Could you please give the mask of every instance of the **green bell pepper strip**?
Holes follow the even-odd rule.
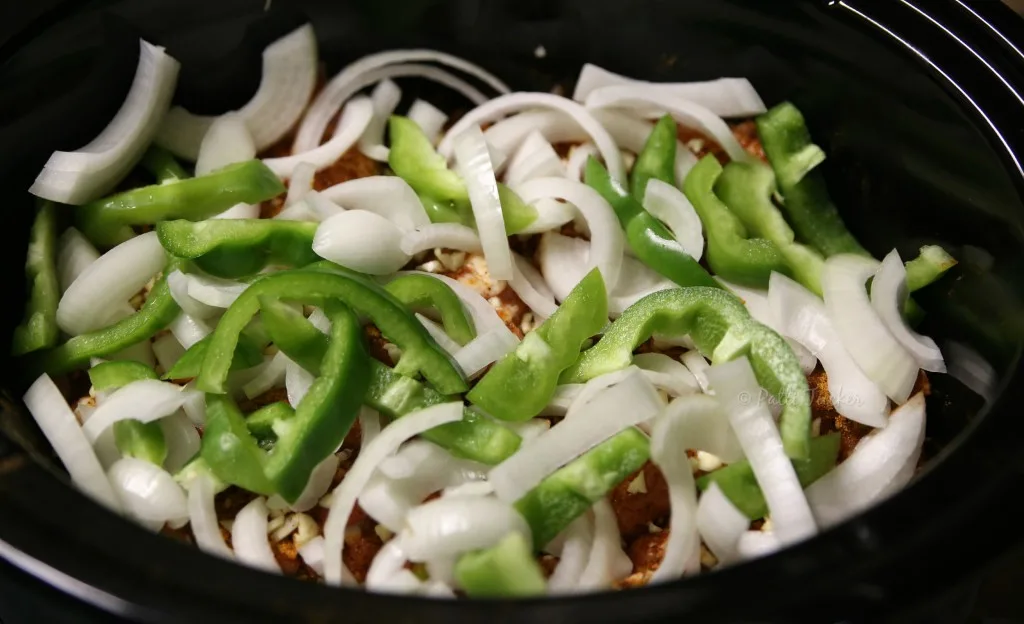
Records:
[[[56,205],[51,202],[41,202],[31,230],[25,267],[26,280],[30,288],[23,322],[15,329],[12,342],[12,355],[16,356],[52,347],[57,343],[59,336],[56,314],[61,294],[56,268],[56,240],[57,220]]]
[[[259,160],[251,160],[229,166],[206,175],[166,184],[153,185],[127,191],[86,204],[76,210],[77,219],[83,233],[96,244],[113,246],[131,237],[131,225],[153,224],[170,219],[204,220],[240,203],[254,204],[270,199],[285,191],[285,187],[274,173]]]
[[[454,578],[469,597],[518,597],[539,596],[546,593],[546,584],[544,575],[539,564],[534,557],[530,543],[521,533],[511,532],[491,548],[464,554],[457,560],[454,570]]]
[[[473,224],[472,214],[467,212],[469,205],[468,203],[459,204],[449,201],[438,200],[422,194],[417,195],[431,223],[455,223],[470,226]]]
[[[714,471],[699,478],[696,483],[702,491],[707,489],[712,483],[716,483],[733,504],[751,520],[763,519],[768,513],[768,507],[749,462],[742,460]],[[841,443],[841,436],[836,432],[811,439],[809,457],[806,461],[794,461],[793,464],[802,487],[807,487],[835,467]]]
[[[166,380],[179,380],[195,378],[199,373],[210,343],[210,337],[208,336],[192,345],[162,377]],[[249,337],[247,333],[243,332],[235,351],[231,366],[231,371],[242,370],[256,366],[263,362],[263,349],[255,339]]]
[[[441,391],[448,394],[461,393],[467,389],[467,383],[460,369],[437,344],[414,316],[399,302],[377,285],[357,274],[337,267],[331,271],[289,270],[262,277],[247,288],[225,312],[215,330],[196,385],[205,392],[222,393],[226,391],[225,383],[240,332],[259,310],[259,297],[263,295],[321,306],[328,300],[337,299],[350,306],[358,313],[370,318],[386,338],[399,346],[404,353],[396,370],[403,374],[420,372]]]
[[[186,179],[190,177],[174,157],[170,151],[152,144],[144,154],[140,162],[141,166],[154,176],[159,184],[164,184]]]
[[[441,318],[446,333],[460,345],[464,345],[476,337],[475,327],[462,302],[447,284],[430,276],[417,274],[398,276],[386,284],[384,288],[401,303],[414,310],[429,308],[437,311]]]
[[[143,460],[162,467],[168,451],[164,433],[158,421],[144,423],[134,419],[117,421],[113,426],[115,444],[123,455]],[[88,373],[92,386],[98,391],[106,391],[124,386],[135,381],[150,379],[157,379],[156,373],[148,366],[139,362],[125,360],[103,362],[89,369]]]
[[[530,226],[539,216],[537,209],[533,206],[524,202],[515,192],[500,181],[497,185],[498,192],[506,234],[510,236],[518,233]]]
[[[628,428],[596,446],[550,475],[513,505],[524,517],[531,528],[534,548],[541,549],[578,517],[584,513],[632,473],[640,469],[650,456],[650,446],[648,437],[635,428]]]
[[[217,479],[225,483],[240,487],[251,492],[268,496],[277,492],[266,474],[265,468],[268,458],[267,454],[248,430],[244,416],[230,397],[224,395],[206,394],[206,424],[201,442],[200,455]]]
[[[286,355],[306,370],[315,375],[319,375],[322,361],[326,351],[327,344],[321,341],[323,334],[307,320],[300,311],[277,299],[265,296],[260,298],[260,317],[263,321],[263,325],[272,341],[280,350],[285,351],[280,345],[287,345]]]
[[[30,354],[27,369],[37,374],[42,371],[52,375],[63,374],[88,365],[91,358],[108,356],[147,339],[166,327],[176,318],[181,310],[171,295],[165,276],[182,265],[179,260],[172,258],[164,271],[164,275],[157,281],[147,297],[144,305],[139,311],[107,327],[71,338],[66,342],[51,349]]]
[[[714,193],[713,189],[723,170],[716,158],[711,154],[699,161],[687,176],[684,185],[684,193],[693,205],[705,229],[708,249],[707,260],[710,267],[718,275],[739,285],[766,289],[772,271],[791,275],[788,265],[775,243],[762,238],[749,238],[746,229],[741,222]]]
[[[231,279],[252,275],[269,265],[300,267],[321,259],[311,248],[318,223],[265,219],[213,219],[197,222],[182,219],[158,223],[156,230],[162,246],[173,256],[190,259],[206,273],[219,277]]]
[[[700,351],[716,362],[728,361],[744,355],[748,356],[758,382],[783,405],[780,430],[787,453],[794,459],[807,458],[811,415],[808,385],[796,357],[784,339],[768,328],[752,319],[740,300],[730,293],[720,290],[694,287],[661,291],[648,295],[630,307],[608,327],[600,341],[593,347],[583,352],[575,364],[563,373],[560,383],[582,383],[600,375],[622,369],[631,364],[633,351],[654,334],[689,335]]]
[[[810,168],[823,160],[823,153],[813,144],[802,114],[792,103],[785,102],[774,107],[756,119],[759,136],[768,159],[776,174],[783,201],[782,209],[800,240],[812,246],[826,257],[840,253],[852,253],[866,256],[870,255],[847,229],[829,196],[823,174]]]
[[[438,154],[429,139],[415,122],[403,116],[390,116],[389,123],[390,149],[388,163],[394,173],[405,180],[417,193],[437,200],[468,204],[469,198],[467,188],[461,177],[447,167],[446,159]]]
[[[577,360],[584,341],[601,331],[607,323],[608,314],[606,289],[600,271],[595,269],[577,284],[554,314],[532,332],[528,333],[517,348],[504,356],[491,368],[468,394],[467,399],[494,417],[509,421],[524,421],[536,416],[548,403],[554,394],[560,374]]]
[[[638,202],[643,203],[647,185],[650,179],[657,179],[675,187],[675,165],[678,137],[676,123],[670,115],[664,115],[655,125],[636,160],[631,171],[630,188],[632,195]]]
[[[278,439],[275,429],[280,423],[290,419],[295,416],[295,411],[285,400],[265,405],[245,417],[247,428],[260,442],[274,442]]]
[[[953,257],[940,246],[929,245],[920,247],[919,256],[905,264],[908,291],[912,292],[925,287],[938,280],[950,269],[957,264],[957,260]]]
[[[721,288],[720,284],[709,275],[700,264],[684,251],[666,226],[649,213],[620,185],[612,179],[603,165],[591,157],[586,164],[585,182],[597,191],[612,207],[620,223],[625,230],[628,243],[638,258],[649,267],[681,286],[701,286]]]

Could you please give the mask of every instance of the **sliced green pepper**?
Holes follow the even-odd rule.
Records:
[[[524,536],[517,532],[512,532],[491,548],[462,555],[457,562],[454,569],[455,579],[469,597],[522,597],[543,595],[546,591],[546,582],[542,571],[534,556],[530,544]]]
[[[436,343],[415,317],[399,302],[378,286],[353,272],[348,272],[338,267],[330,272],[307,270],[287,270],[263,277],[252,283],[227,310],[216,327],[197,382],[198,387],[208,392],[224,393],[226,379],[240,332],[259,309],[259,296],[266,296],[300,301],[307,304],[322,305],[329,300],[336,299],[345,303],[361,314],[370,318],[386,338],[397,344],[404,352],[397,368],[403,374],[420,372],[440,390],[448,394],[464,392],[468,386],[459,368]]]
[[[161,466],[166,458],[168,450],[164,434],[158,421],[144,423],[134,419],[117,421],[113,426],[115,443],[119,451],[125,456],[136,458]],[[88,372],[91,384],[98,391],[107,391],[122,387],[136,381],[150,379],[157,379],[156,373],[148,366],[139,362],[125,360],[104,362],[90,368]]]
[[[585,175],[586,183],[597,191],[612,207],[626,233],[627,241],[638,258],[649,267],[681,286],[701,286],[721,288],[720,284],[709,275],[698,262],[685,252],[666,227],[648,212],[620,185],[612,179],[603,165],[592,157],[587,162]]]
[[[319,375],[321,365],[328,344],[321,340],[323,334],[306,319],[300,311],[277,299],[265,296],[260,298],[260,316],[263,321],[263,325],[273,343],[291,359],[312,374]],[[287,349],[281,347],[285,344]]]
[[[630,189],[633,197],[642,204],[644,200],[647,184],[652,179],[657,179],[675,187],[675,165],[678,137],[676,123],[670,115],[665,115],[657,122],[645,143],[632,168]]]
[[[177,360],[170,370],[165,373],[163,378],[170,380],[179,380],[195,378],[199,373],[211,340],[208,336],[194,344]],[[231,365],[231,371],[242,370],[256,366],[263,362],[263,349],[256,340],[243,333],[240,337]]]
[[[159,184],[164,184],[186,179],[190,177],[177,161],[170,151],[155,145],[151,145],[144,154],[140,162],[141,166],[154,176]]]
[[[703,492],[713,483],[717,483],[721,490],[737,508],[752,520],[763,518],[768,514],[768,507],[749,462],[742,460],[714,471],[699,478],[696,483]],[[809,458],[805,461],[794,461],[793,464],[802,487],[807,487],[835,467],[841,442],[841,436],[836,432],[810,439]]]
[[[647,437],[636,428],[629,428],[596,446],[547,477],[513,505],[524,517],[531,528],[534,548],[542,548],[579,516],[584,513],[632,473],[641,468],[650,456],[650,445]]]
[[[433,223],[455,223],[470,226],[474,223],[469,204],[465,203],[457,204],[451,201],[438,200],[419,193],[420,201],[429,219]]]
[[[940,246],[928,245],[920,248],[918,257],[906,263],[907,283],[908,291],[912,292],[925,287],[936,281],[950,269],[957,264],[957,260],[953,257]]]
[[[311,248],[318,223],[267,219],[213,219],[197,222],[182,220],[160,222],[157,226],[158,237],[164,248],[174,256],[190,259],[206,273],[220,277],[232,279],[256,274],[268,265],[299,267],[321,260]]]
[[[269,495],[276,493],[273,485],[265,472],[267,454],[259,445],[246,426],[246,420],[231,398],[225,395],[206,394],[206,423],[199,454],[220,481],[258,494]]]
[[[295,410],[285,400],[265,405],[245,417],[247,428],[261,443],[274,443],[278,438],[274,427],[280,427],[280,423],[290,419],[295,416]]]
[[[140,362],[128,360],[115,360],[100,363],[90,368],[88,374],[92,387],[98,391],[105,391],[121,387],[138,380],[154,379],[158,378],[152,368]]]
[[[467,188],[461,177],[447,167],[446,159],[438,154],[429,139],[415,122],[403,116],[391,116],[389,122],[390,148],[388,163],[394,173],[405,180],[417,193],[444,202],[467,203],[469,199]]]
[[[506,234],[510,236],[518,233],[530,226],[537,218],[539,213],[535,207],[526,203],[513,191],[503,183],[497,183],[498,192]]]
[[[446,333],[460,345],[464,345],[477,336],[472,320],[467,313],[462,302],[447,284],[430,276],[417,274],[398,276],[386,284],[385,289],[399,301],[408,307],[416,310],[429,308],[437,311],[441,318]]]
[[[723,169],[714,155],[707,155],[688,174],[684,184],[684,193],[693,205],[705,229],[708,247],[707,256],[708,264],[716,274],[739,285],[766,288],[772,271],[791,275],[790,270],[778,247],[770,241],[762,238],[749,238],[746,229],[740,221],[715,195],[713,189]]]
[[[206,175],[171,183],[154,185],[127,191],[89,203],[77,209],[76,214],[83,233],[96,244],[113,246],[131,237],[131,225],[153,224],[171,219],[203,220],[218,214],[239,203],[253,204],[268,200],[285,191],[285,187],[274,173],[260,160],[252,160],[228,166]]]
[[[15,330],[12,343],[12,355],[22,355],[30,352],[52,347],[57,343],[59,336],[56,314],[61,294],[56,272],[56,240],[57,218],[55,203],[41,202],[31,230],[25,267],[26,280],[30,287],[28,300],[25,306],[25,316],[23,321]]]
[[[600,272],[595,268],[578,283],[555,313],[526,337],[518,347],[498,361],[467,395],[467,399],[491,415],[502,420],[521,421],[534,417],[548,404],[555,391],[560,373],[576,362],[583,342],[599,332],[608,323],[607,294]]]

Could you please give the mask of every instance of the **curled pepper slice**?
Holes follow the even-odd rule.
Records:
[[[169,150],[152,144],[144,154],[140,162],[141,166],[154,176],[159,184],[169,183],[186,179],[190,177],[177,161]]]
[[[42,202],[31,229],[25,272],[30,289],[23,322],[15,330],[12,343],[12,355],[19,355],[55,346],[59,336],[56,314],[61,294],[56,271],[56,237],[57,223],[56,206],[51,202]]]
[[[312,243],[317,227],[316,223],[309,222],[263,219],[213,219],[197,222],[182,219],[158,223],[156,230],[161,244],[172,255],[193,260],[195,264],[208,274],[231,279],[255,274],[268,265],[300,267],[321,259],[312,251]]]
[[[391,116],[389,120],[390,149],[388,163],[395,174],[402,178],[418,193],[443,202],[468,203],[469,197],[465,183],[458,174],[448,168],[446,160],[436,152],[433,145],[417,123],[403,116]]]
[[[146,423],[133,419],[126,419],[114,423],[113,428],[115,443],[118,449],[123,455],[143,460],[161,466],[166,458],[168,451],[164,434],[159,422],[155,421]],[[149,367],[139,362],[127,360],[103,362],[90,368],[88,374],[93,388],[98,391],[109,391],[139,380],[157,379],[156,373]]]
[[[475,328],[461,301],[448,285],[438,279],[425,275],[411,274],[397,277],[386,284],[385,289],[398,300],[408,307],[414,309],[422,309],[429,308],[437,311],[440,316],[446,333],[461,346],[476,337]]]
[[[195,378],[199,373],[210,342],[210,337],[208,336],[193,344],[164,375],[163,379],[176,380]],[[232,371],[254,367],[263,361],[262,348],[258,342],[244,333],[240,337],[238,345],[235,351],[231,366]]]

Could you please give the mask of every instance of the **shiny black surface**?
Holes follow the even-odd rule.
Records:
[[[1024,344],[1022,173],[1014,153],[1024,153],[1023,57],[1011,43],[1024,40],[1013,14],[995,3],[937,0],[748,1],[418,0],[391,2],[274,2],[266,15],[263,1],[135,1],[69,2],[0,51],[6,57],[0,73],[0,183],[4,189],[25,189],[52,149],[74,149],[96,134],[115,111],[130,83],[138,33],[166,47],[184,63],[178,99],[198,112],[218,112],[245,102],[258,81],[259,50],[306,15],[314,21],[329,74],[360,54],[390,47],[431,46],[467,56],[523,90],[547,90],[555,83],[569,84],[586,60],[643,79],[700,79],[739,74],[750,78],[769,104],[790,98],[805,110],[816,138],[830,154],[825,169],[833,195],[856,234],[877,254],[896,246],[907,256],[924,242],[941,242],[963,260],[961,269],[920,297],[929,314],[926,330],[945,345],[954,340],[987,359],[998,379],[984,399],[949,377],[938,377],[929,407],[929,438],[942,452],[916,483],[900,496],[805,544],[768,559],[676,584],[617,594],[547,601],[442,603],[345,591],[292,582],[238,567],[145,532],[93,505],[12,447],[0,462],[0,556],[76,595],[119,613],[152,620],[259,621],[266,619],[375,621],[512,621],[577,622],[670,621],[682,616],[749,621],[909,620],[911,612],[972,577],[989,561],[1020,543],[1010,506],[1023,496],[1020,350]],[[6,205],[7,244],[0,246],[4,267],[21,266],[30,211],[28,195],[12,192]],[[0,411],[0,426],[7,435],[33,444],[33,427],[13,405]],[[12,302],[1,311],[0,348],[4,352],[21,307]],[[20,292],[22,279],[16,270],[4,272],[5,292]],[[533,56],[538,44],[548,51],[541,61]],[[13,397],[20,390],[9,375]]]

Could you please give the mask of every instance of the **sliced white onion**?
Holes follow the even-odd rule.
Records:
[[[61,203],[79,205],[97,198],[112,190],[136,163],[156,133],[161,119],[168,109],[177,79],[179,64],[162,49],[141,39],[139,59],[133,82],[121,107],[104,130],[89,143],[75,152],[54,152],[28,191],[34,195]]]
[[[684,449],[692,447],[688,435],[690,428],[689,416],[691,411],[684,406],[694,406],[693,411],[704,411],[700,404],[716,402],[713,398],[699,395],[678,399],[672,403],[678,406],[676,410],[667,410],[654,421],[651,434],[651,459],[664,475],[667,484],[671,510],[669,533],[663,557],[658,568],[651,577],[651,582],[662,582],[676,579],[687,573],[699,572],[700,539],[697,530],[696,518],[697,508],[697,493],[691,465]],[[696,570],[691,567],[693,561],[698,562]],[[719,414],[719,418],[725,420],[724,415]]]
[[[566,171],[566,177],[571,180],[582,181],[584,176],[585,168],[587,162],[590,157],[598,157],[599,153],[596,147],[591,143],[586,143],[574,146],[571,150],[565,167]]]
[[[168,327],[171,333],[184,348],[188,349],[211,333],[212,329],[204,321],[190,316],[182,312],[175,319]]]
[[[737,552],[740,557],[745,560],[754,559],[770,555],[779,550],[783,545],[780,539],[773,532],[757,531],[745,531],[741,535],[737,544]]]
[[[495,309],[479,292],[452,278],[439,274],[417,271],[410,271],[399,274],[415,274],[426,275],[439,280],[447,284],[465,305],[471,316],[478,336],[493,331],[504,330],[511,333]]]
[[[167,333],[153,339],[151,348],[157,362],[163,372],[168,372],[186,351],[172,334]]]
[[[187,483],[188,496],[187,500],[191,530],[198,547],[204,552],[228,559],[234,559],[234,554],[225,542],[221,533],[215,507],[215,486],[211,477],[201,473]]]
[[[164,467],[171,473],[176,473],[188,463],[200,450],[201,441],[197,429],[183,411],[179,410],[173,414],[158,421],[165,440],[167,449],[167,455],[164,461]]]
[[[811,374],[817,366],[817,357],[800,342],[787,334],[781,321],[769,300],[769,293],[763,290],[753,289],[727,282],[720,278],[716,278],[724,285],[742,299],[746,308],[753,318],[784,337],[799,361],[805,375]],[[815,296],[815,300],[820,301]]]
[[[906,270],[897,251],[893,250],[884,259],[871,284],[871,303],[886,327],[903,347],[907,349],[924,370],[935,372],[946,372],[943,356],[935,342],[930,338],[917,333],[910,329],[904,321],[901,311],[907,299]]]
[[[378,84],[370,95],[374,110],[373,117],[359,141],[359,149],[367,157],[380,162],[387,162],[390,149],[384,145],[384,133],[389,118],[394,112],[400,102],[402,93],[400,88],[390,79],[385,79]]]
[[[586,513],[575,520],[558,536],[551,542],[560,541],[560,548],[555,553],[559,558],[559,562],[548,581],[548,593],[554,595],[573,593],[578,590],[579,581],[588,562],[593,545],[593,527],[590,513]],[[547,548],[552,548],[550,543]]]
[[[343,182],[320,191],[321,196],[348,210],[364,210],[377,213],[391,221],[405,232],[432,224],[415,192],[404,180],[396,176],[371,176]]]
[[[558,308],[551,293],[539,272],[525,258],[513,253],[513,274],[508,283],[509,287],[516,293],[536,316],[543,320],[553,315]]]
[[[534,178],[557,176],[566,176],[565,166],[557,153],[552,146],[541,133],[534,131],[526,137],[515,153],[508,165],[505,181],[510,187]]]
[[[479,373],[489,365],[513,350],[520,344],[518,338],[505,326],[504,328],[480,333],[473,339],[453,354],[453,358],[459,365],[467,377],[471,378]]]
[[[287,365],[291,360],[281,351],[268,358],[265,358],[264,363],[256,368],[257,372],[253,378],[245,382],[242,386],[242,391],[246,397],[251,399],[261,395],[275,387],[280,387],[285,381]]]
[[[663,403],[656,390],[638,369],[631,369],[631,373],[615,384],[595,394],[586,405],[586,417],[566,418],[490,471],[488,479],[494,487],[496,495],[501,501],[514,502],[556,470],[623,430],[652,418],[662,410]]]
[[[289,181],[287,194],[285,200],[285,207],[289,207],[303,199],[312,189],[317,168],[314,164],[307,162],[301,162],[293,168]]]
[[[200,144],[195,166],[195,175],[202,176],[230,165],[253,159],[258,152],[252,135],[244,119],[239,114],[229,113],[214,119],[209,125]]]
[[[887,397],[878,385],[867,377],[853,359],[843,343],[821,300],[793,280],[778,273],[772,273],[769,284],[769,303],[775,317],[779,320],[781,332],[800,343],[820,361],[827,375],[830,399],[837,412],[850,419],[872,427],[886,427],[889,404]]]
[[[557,386],[555,392],[548,404],[541,413],[542,416],[564,416],[584,387],[584,384],[566,384]]]
[[[924,394],[918,393],[905,404],[891,413],[888,426],[864,437],[847,459],[808,488],[806,494],[816,517],[824,528],[843,521],[900,489],[911,479],[919,458],[924,438],[926,421]]]
[[[508,114],[532,108],[542,108],[553,109],[565,114],[587,133],[600,152],[612,178],[621,183],[626,182],[626,171],[617,145],[607,131],[593,115],[583,107],[569,99],[548,93],[533,93],[519,92],[497,97],[470,111],[451,127],[437,149],[442,156],[450,157],[453,151],[455,139],[470,127],[497,120]],[[504,150],[500,145],[494,145],[498,148]],[[545,134],[549,141],[553,139]]]
[[[654,178],[648,180],[643,201],[644,208],[667,225],[684,251],[693,258],[699,261],[703,253],[704,241],[701,221],[692,205],[683,193],[676,187]]]
[[[455,497],[481,497],[493,494],[493,487],[488,481],[473,481],[469,482],[447,487],[442,490],[441,496],[450,498]]]
[[[248,204],[240,203],[233,206],[227,210],[212,217],[214,219],[255,219],[260,217],[260,204]]]
[[[325,197],[319,192],[314,190],[310,190],[305,193],[302,202],[311,214],[315,215],[317,221],[323,221],[343,211],[344,209]]]
[[[442,326],[421,314],[416,313],[417,318],[431,336],[446,353],[453,355],[461,349],[462,347],[449,336],[444,330]]]
[[[245,283],[218,278],[206,275],[188,274],[186,291],[189,296],[199,302],[215,308],[228,308],[242,293],[249,285]]]
[[[433,62],[446,65],[478,78],[500,93],[509,93],[509,88],[503,82],[478,66],[453,55],[431,50],[414,49],[389,51],[366,56],[348,65],[328,83],[312,103],[298,131],[293,149],[297,152],[310,149],[318,144],[333,113],[353,94],[365,86],[387,77],[397,77],[398,74],[380,75],[380,69],[391,65],[420,61]],[[422,71],[417,75],[434,80],[459,91],[476,104],[481,104],[488,99],[459,78],[431,66],[413,65]],[[378,75],[369,83],[363,82],[369,77]],[[434,70],[429,73],[422,70]]]
[[[434,500],[412,509],[406,517],[406,525],[401,534],[403,544],[409,559],[413,561],[425,561],[490,547],[512,532],[518,532],[529,540],[531,535],[530,529],[522,515],[509,504],[490,497],[449,497]]]
[[[315,507],[327,492],[331,485],[340,463],[339,457],[334,454],[329,455],[314,468],[304,489],[295,502],[290,504],[278,495],[274,495],[268,499],[268,507],[275,509],[289,509],[295,512],[305,512]]]
[[[402,544],[402,538],[399,536],[385,543],[374,557],[366,574],[365,587],[372,591],[392,591],[391,583],[396,574],[403,570],[408,558]]]
[[[281,569],[274,556],[268,537],[268,520],[269,512],[264,497],[257,497],[242,508],[234,519],[231,530],[232,544],[235,555],[239,562],[251,567],[274,573],[280,573]]]
[[[665,83],[642,81],[616,74],[593,64],[587,63],[583,67],[578,78],[572,99],[583,103],[592,92],[598,89],[611,86],[644,87],[703,105],[719,116],[745,118],[757,116],[766,111],[764,102],[748,80],[743,78],[721,78],[714,80],[698,82]]]
[[[363,488],[373,473],[376,466],[386,457],[395,451],[403,442],[431,428],[462,419],[462,402],[452,402],[431,407],[405,416],[391,423],[362,451],[340,485],[333,491],[330,510],[324,528],[326,555],[324,564],[325,580],[328,584],[339,585],[342,581],[342,550],[344,546],[344,532],[350,515]]]
[[[700,497],[696,517],[697,529],[703,541],[722,566],[738,559],[738,542],[749,527],[750,521],[724,494],[716,482],[712,482]]]
[[[296,123],[302,114],[315,86],[318,60],[316,39],[312,26],[306,24],[275,41],[264,50],[261,81],[256,93],[236,114],[243,119],[251,133],[257,150],[266,149],[282,138]],[[167,113],[156,139],[157,143],[185,159],[196,161],[201,141],[216,117],[195,115],[180,107],[174,107]]]
[[[651,383],[675,396],[680,396],[700,392],[700,387],[695,377],[683,364],[669,356],[661,353],[646,353],[634,355],[633,364],[642,370]]]
[[[314,375],[299,365],[289,358],[285,365],[285,386],[289,403],[293,408],[297,408],[299,404],[305,396],[316,379]]]
[[[502,214],[502,208],[499,198],[495,173],[482,132],[475,125],[466,129],[455,144],[456,163],[466,184],[481,243],[487,262],[489,271],[495,279],[508,280],[512,275],[512,261]]]
[[[694,376],[703,392],[710,393],[710,385],[707,375],[707,370],[711,367],[708,362],[697,350],[692,350],[682,354],[680,359],[683,364]]]
[[[130,457],[123,457],[113,464],[108,470],[107,474],[114,489],[123,504],[128,515],[145,523],[157,523],[161,526],[168,521],[178,521],[188,517],[187,498],[181,487],[167,471],[147,461]]]
[[[101,256],[93,245],[75,227],[69,227],[61,236],[58,242],[57,269],[62,295],[77,278],[92,264]]]
[[[887,395],[898,404],[905,402],[912,390],[918,374],[918,366],[912,355],[896,339],[871,305],[865,286],[867,279],[873,276],[880,264],[873,259],[849,254],[838,254],[827,259],[823,270],[822,285],[826,309],[846,349],[867,377],[879,385]]]
[[[781,543],[788,544],[809,538],[817,532],[817,527],[792,463],[785,453],[780,434],[772,416],[764,402],[751,397],[759,397],[761,391],[746,356],[710,367],[707,374],[716,395],[726,413],[768,505],[776,535]]]
[[[726,414],[722,409],[721,404],[709,395],[691,395],[671,401],[664,412],[663,417],[679,420],[686,446],[681,448],[703,451],[714,455],[726,463],[732,463],[744,459],[743,450]]]
[[[290,178],[300,163],[309,163],[315,166],[318,171],[326,168],[333,164],[347,152],[362,136],[373,117],[373,105],[369,98],[362,95],[349,101],[342,111],[340,120],[333,136],[324,144],[302,152],[297,152],[290,156],[264,159],[263,163],[281,178]]]
[[[716,141],[734,161],[748,161],[753,158],[736,139],[728,125],[720,117],[704,106],[673,95],[664,94],[653,88],[640,86],[611,86],[594,90],[587,98],[586,104],[588,108],[654,108],[665,111],[679,123],[700,132]]]
[[[116,422],[128,419],[134,419],[144,423],[155,421],[172,414],[180,408],[191,391],[183,391],[182,387],[172,383],[146,379],[132,382],[120,388],[108,397],[96,410],[82,427],[82,431],[91,442],[95,442],[104,431]]]
[[[411,106],[406,116],[412,121],[418,125],[431,142],[435,147],[440,139],[441,132],[448,119],[448,115],[427,101],[420,99],[416,99]]]
[[[325,541],[323,536],[316,536],[298,548],[297,551],[304,563],[318,574],[322,576],[324,572],[323,568],[323,564],[325,553]]]
[[[185,314],[196,319],[208,319],[220,313],[222,309],[203,303],[189,295],[189,285],[191,278],[178,270],[174,270],[165,277],[172,297]]]
[[[121,511],[122,505],[108,480],[92,446],[60,391],[48,375],[42,374],[29,388],[23,398],[26,406],[68,472],[73,483],[89,497],[114,511]]]
[[[617,520],[611,504],[605,498],[598,501],[593,507],[595,522],[594,536],[587,564],[579,579],[578,586],[580,590],[595,590],[610,587],[613,582],[627,576],[632,570],[632,562],[622,549]]]
[[[138,292],[166,264],[166,255],[154,231],[133,238],[113,248],[87,267],[69,287],[60,300],[57,311],[57,321],[62,330],[72,335],[78,335],[106,326],[118,318],[124,303]]]
[[[401,250],[402,231],[390,221],[376,213],[364,210],[347,210],[325,220],[318,226],[313,242],[313,251],[322,257],[357,271],[374,275],[383,275],[394,273],[407,263],[412,257]]]
[[[437,248],[448,249],[470,252],[478,252],[482,251],[480,239],[474,230],[464,225],[453,223],[439,223],[423,226],[415,230],[408,231],[401,237],[400,250],[409,256]]]
[[[577,212],[573,205],[550,198],[544,198],[532,203],[538,214],[537,218],[517,234],[521,235],[536,234],[558,229],[576,218]]]

